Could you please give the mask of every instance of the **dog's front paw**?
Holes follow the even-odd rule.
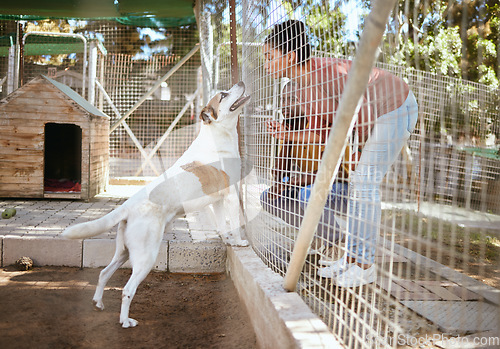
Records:
[[[127,328],[134,327],[138,325],[138,321],[131,318],[127,318],[127,319],[120,323],[122,324],[122,328]]]
[[[227,245],[238,247],[244,247],[249,246],[249,242],[246,240],[242,239],[242,237],[241,230],[235,230],[221,234],[220,235],[222,239],[223,242]]]
[[[249,242],[246,240],[235,240],[237,241],[232,240],[234,241],[229,241],[229,245],[236,247],[245,247],[249,246]]]

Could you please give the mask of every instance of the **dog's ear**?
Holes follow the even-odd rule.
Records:
[[[200,118],[205,124],[209,124],[214,120],[217,118],[215,112],[213,108],[209,106],[207,106],[203,108],[200,114]]]

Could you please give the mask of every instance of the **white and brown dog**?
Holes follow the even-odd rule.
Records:
[[[137,321],[129,317],[129,307],[138,287],[153,267],[158,255],[164,231],[175,218],[186,213],[202,209],[212,203],[218,227],[224,241],[232,245],[247,246],[248,242],[242,239],[239,233],[239,206],[232,204],[224,211],[224,199],[235,189],[235,185],[240,179],[240,173],[237,128],[238,117],[250,97],[244,95],[245,87],[244,82],[239,82],[228,91],[217,93],[202,110],[200,116],[203,122],[199,134],[191,145],[172,167],[125,202],[118,208],[99,219],[69,227],[62,234],[65,238],[80,239],[91,237],[108,231],[118,223],[115,255],[110,263],[100,274],[93,301],[97,308],[104,309],[102,299],[105,286],[113,273],[129,259],[132,267],[132,275],[123,289],[120,322],[124,328],[137,326]],[[226,212],[229,217],[230,227],[225,234]]]

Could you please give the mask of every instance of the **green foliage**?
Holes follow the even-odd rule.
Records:
[[[459,79],[447,85],[447,96],[443,99],[441,112],[433,120],[425,120],[434,137],[448,137],[485,140],[491,134],[500,137],[498,94],[500,75],[500,5],[497,0],[479,0],[461,1],[455,0],[421,1],[408,0],[399,2],[390,19],[385,43],[382,47],[383,57],[386,62],[402,66],[411,67],[444,76]],[[478,87],[469,82],[480,83],[490,87],[490,91],[483,90],[483,95],[478,103]]]
[[[385,47],[386,56],[390,58],[392,63],[403,64],[427,71],[434,72],[453,77],[460,77],[471,81],[483,83],[495,88],[499,88],[500,72],[498,65],[499,60],[500,32],[500,5],[497,0],[477,0],[465,1],[447,0],[418,2],[418,1],[399,1],[397,9],[393,14],[390,23],[397,23],[393,35],[397,36],[398,47]]]
[[[300,1],[284,1],[283,5],[289,14],[290,18],[296,18],[304,21],[310,32],[310,42],[316,51],[325,52],[331,55],[336,56],[349,55],[353,49],[353,44],[347,36],[347,17],[342,11],[339,5],[340,1],[318,1],[314,0]]]
[[[451,77],[460,77],[460,53],[461,42],[458,28],[443,28],[434,36],[425,36],[417,46],[412,40],[401,40],[400,49],[393,54],[387,54],[386,59],[388,63],[403,65],[435,73],[439,73]]]
[[[315,7],[310,12],[306,20],[306,24],[310,29],[313,39],[316,44],[315,50],[326,52],[335,56],[346,55],[350,48],[347,40],[342,39],[342,35],[346,33],[345,25],[346,21],[346,16],[338,9],[328,9],[329,16],[324,16],[325,9],[319,7]]]

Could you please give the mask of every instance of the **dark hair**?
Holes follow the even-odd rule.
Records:
[[[296,20],[288,20],[288,21],[275,25],[272,31],[266,39],[265,44],[271,45],[273,48],[278,49],[284,54],[291,52],[296,52],[297,63],[302,64],[306,62],[310,58],[311,52],[311,47],[306,34],[306,27],[303,22]]]

